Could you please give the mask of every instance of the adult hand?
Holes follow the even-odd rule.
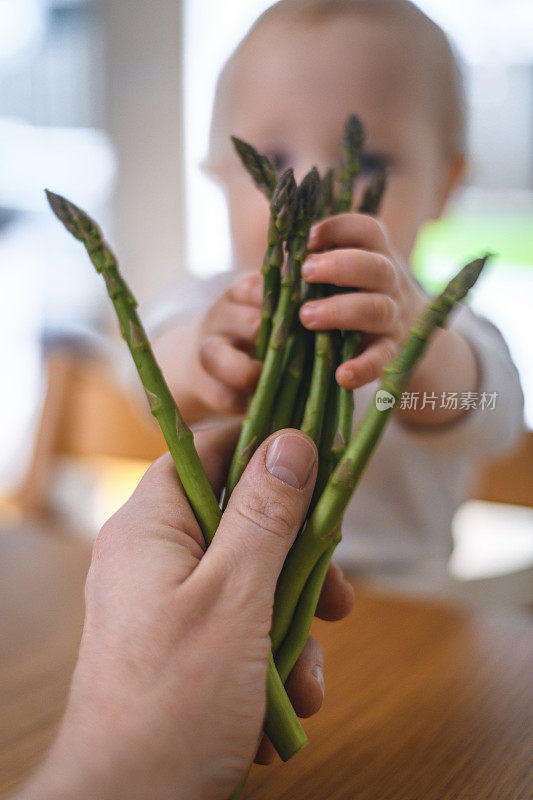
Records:
[[[317,457],[313,442],[298,431],[285,431],[273,435],[256,451],[228,505],[213,542],[205,554],[202,536],[168,456],[161,457],[148,471],[129,501],[105,524],[96,541],[86,587],[86,621],[66,713],[56,741],[42,769],[19,797],[30,800],[83,798],[143,800],[225,799],[233,791],[252,759],[265,712],[265,681],[274,590],[282,564],[306,513],[316,477]],[[288,688],[297,712],[303,716],[316,712],[323,701],[322,654],[318,644],[310,639],[289,680]],[[220,485],[235,439],[226,426],[197,436],[198,448],[213,484]],[[352,605],[352,590],[335,566],[328,575],[320,602],[321,614],[330,619],[344,616]]]

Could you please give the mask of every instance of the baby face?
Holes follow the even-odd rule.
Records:
[[[441,131],[426,99],[426,77],[420,74],[424,67],[410,58],[408,35],[388,30],[380,21],[362,18],[356,20],[340,18],[329,22],[282,30],[279,25],[266,28],[249,41],[238,61],[232,108],[232,132],[272,157],[280,169],[293,166],[298,181],[313,164],[323,173],[340,162],[340,141],[345,120],[350,112],[357,112],[365,127],[366,139],[357,196],[375,173],[385,165],[389,171],[388,186],[380,216],[386,227],[393,246],[400,257],[408,261],[419,229],[424,222],[439,215],[457,174],[457,167],[445,153]],[[258,269],[264,252],[268,209],[265,199],[254,186],[235,155],[230,154],[219,171],[227,194],[236,267],[243,269]]]

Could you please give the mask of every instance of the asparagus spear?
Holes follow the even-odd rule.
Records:
[[[357,212],[376,216],[379,212],[387,181],[387,170],[383,167],[375,176],[366,189]]]
[[[287,266],[282,279],[278,305],[274,316],[271,334],[262,370],[257,387],[242,425],[240,435],[229,472],[225,495],[225,505],[253,453],[262,439],[269,421],[281,378],[281,374],[285,351],[292,326],[295,310],[298,304],[301,265],[305,257],[307,240],[310,227],[315,216],[317,199],[320,181],[317,170],[313,168],[304,178],[298,189],[298,208],[287,246],[288,252]]]
[[[298,393],[304,382],[303,368],[307,359],[307,345],[310,338],[303,327],[299,324],[294,343],[293,354],[293,362],[288,365],[287,369],[284,373],[278,401],[274,413],[273,430],[277,430],[291,426],[299,428],[302,424],[307,403],[306,399],[310,386],[315,386],[315,390],[328,380],[324,375],[315,375],[314,381],[308,380],[307,391]],[[330,215],[333,211],[335,201],[333,191],[333,186],[335,175],[333,170],[329,169],[321,180],[316,215],[316,219],[322,219]],[[312,296],[318,297],[320,292],[318,287],[305,284],[304,292],[308,297],[302,298],[302,302]],[[319,359],[322,366],[325,366],[323,355],[327,358],[328,342],[317,343],[321,354]],[[305,432],[313,417],[320,426],[320,416],[310,411],[304,428]]]
[[[343,213],[351,210],[353,201],[353,189],[355,180],[359,172],[359,165],[360,155],[363,143],[364,135],[362,123],[356,115],[353,114],[349,116],[345,126],[342,144],[342,164],[340,174],[340,186],[339,195],[337,203],[337,213]]]
[[[297,322],[297,327],[289,342],[287,350],[287,362],[283,374],[272,418],[271,427],[272,432],[291,426],[293,417],[296,400],[303,383],[306,363],[308,332]]]
[[[66,199],[47,190],[46,194],[52,210],[73,236],[82,241],[96,270],[103,275],[107,289],[116,311],[122,336],[129,348],[143,385],[152,413],[159,423],[179,476],[201,528],[206,544],[210,543],[219,523],[221,514],[218,502],[204,471],[194,445],[192,433],[183,419],[159,368],[136,310],[137,303],[119,272],[116,259],[97,225],[88,215]]]
[[[329,383],[334,369],[333,357],[334,351],[332,331],[324,331],[315,333],[315,352],[310,391],[304,416],[303,430],[311,436],[318,445],[320,441]],[[342,144],[342,160],[340,174],[340,189],[337,204],[337,213],[350,211],[353,203],[354,184],[360,168],[360,157],[364,139],[363,127],[358,117],[352,114],[348,117],[344,130]],[[353,394],[345,390],[339,389],[338,416],[344,421],[349,414],[351,405],[350,428],[346,442],[351,434],[351,421],[353,414]],[[328,198],[330,178],[323,190],[331,209],[332,193]],[[352,336],[347,343],[349,353],[354,349],[355,343]],[[319,286],[316,291],[316,297],[323,297],[323,290]],[[346,431],[342,430],[340,435],[345,437]]]
[[[325,174],[321,181],[321,187],[317,211],[317,219],[321,219],[331,215],[333,212],[335,206],[334,193],[334,169],[329,169]]]
[[[275,662],[281,681],[285,683],[306,643],[313,620],[323,584],[328,568],[336,546],[340,538],[340,534],[320,557],[308,578],[298,602],[289,630],[280,647],[275,654]]]
[[[318,447],[320,443],[322,429],[329,387],[334,368],[334,358],[333,337],[330,331],[320,333],[315,335],[315,347],[310,387],[301,428],[303,432],[310,436]]]
[[[264,193],[268,200],[271,200],[277,184],[277,172],[274,164],[268,156],[260,154],[252,145],[232,135],[231,139],[235,149],[245,168],[249,173],[258,189]]]
[[[320,557],[331,545],[349,500],[392,412],[395,403],[405,389],[412,371],[422,356],[436,328],[444,325],[451,310],[467,293],[477,280],[487,260],[486,256],[468,263],[448,284],[443,292],[430,302],[417,321],[395,359],[384,369],[382,381],[359,426],[349,442],[344,455],[331,476],[306,526],[289,552],[277,584],[271,637],[274,653],[278,650],[289,628],[301,594],[308,578]],[[383,409],[379,398],[389,399],[389,404]]]
[[[310,509],[313,509],[325,486],[336,464],[334,451],[335,437],[338,430],[338,418],[339,386],[334,378],[330,384],[326,401],[323,427],[319,449],[319,456],[318,473]],[[335,351],[335,363],[338,363],[338,353],[340,349],[340,336],[334,336],[333,340]]]
[[[337,385],[336,422],[334,436],[331,445],[331,460],[333,468],[342,456],[352,433],[353,418],[355,406],[353,390]],[[361,342],[361,335],[359,331],[343,331],[340,363],[344,363],[355,357],[359,350]]]
[[[267,247],[263,261],[262,269],[263,279],[263,298],[261,314],[261,321],[257,344],[256,355],[257,359],[262,361],[265,356],[271,331],[273,317],[279,294],[281,272],[284,257],[283,244],[290,234],[297,204],[297,188],[292,169],[288,169],[282,175],[277,184],[270,203],[270,216],[267,237]]]
[[[338,402],[337,406],[338,420],[335,436],[332,446],[332,460],[335,465],[342,455],[351,436],[354,410],[354,391],[339,386],[338,391]],[[363,199],[358,209],[358,213],[365,213],[377,216],[386,186],[387,173],[384,168],[375,177],[368,186],[364,194]],[[351,360],[357,355],[361,344],[361,333],[357,331],[344,331],[341,363]]]
[[[96,223],[83,211],[64,198],[47,190],[46,194],[52,210],[72,235],[83,243],[96,270],[103,275],[109,295],[116,310],[122,336],[129,348],[147,396],[151,410],[163,433],[179,477],[202,531],[206,545],[210,544],[216,532],[222,513],[218,502],[204,471],[194,444],[192,433],[184,421],[164,379],[136,310],[137,303],[119,271],[117,261]],[[282,759],[287,760],[307,743],[307,739],[281,682],[270,653],[267,671],[267,717],[265,729]]]

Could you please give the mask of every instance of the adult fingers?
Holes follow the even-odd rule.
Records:
[[[263,735],[262,739],[255,757],[254,762],[261,765],[269,765],[276,759],[276,750],[266,735]]]
[[[129,531],[128,537],[136,536],[145,539],[147,530],[154,530],[154,522],[167,534],[173,529],[181,539],[183,533],[204,548],[204,541],[196,520],[178,477],[170,454],[167,452],[153,463],[146,472],[130,498],[111,518],[104,527],[111,527],[115,530]],[[203,466],[216,495],[222,490],[240,429],[240,423],[236,420],[213,426],[196,433],[194,438],[195,444]]]
[[[239,483],[233,492],[212,544],[192,577],[209,586],[209,575],[217,581],[230,579],[232,586],[248,586],[257,601],[263,605],[271,607],[277,580],[287,554],[305,517],[315,483],[317,468],[317,450],[311,439],[298,431],[284,430],[271,435],[255,452]]]
[[[319,711],[323,702],[325,690],[324,675],[324,662],[323,649],[319,642],[310,635],[285,684],[289,697],[297,715],[301,718],[308,718]],[[275,758],[276,752],[267,737],[264,735],[255,759],[256,763],[266,765],[271,763]]]
[[[332,621],[336,621],[344,618],[351,611],[354,601],[354,590],[352,584],[347,581],[339,567],[333,562],[331,562],[326,575],[317,605],[315,615],[323,620]]]
[[[292,704],[298,716],[304,718],[308,717],[318,712],[322,704],[324,696],[323,657],[322,647],[313,637],[309,637],[286,682],[286,689]]]
[[[131,546],[133,542],[139,540],[144,547],[148,538],[148,532],[183,543],[184,539],[191,542],[194,553],[199,557],[205,546],[202,534],[179,480],[170,455],[166,453],[151,465],[128,500],[105,524],[96,540],[93,555],[93,561],[97,562],[107,557],[109,551]]]

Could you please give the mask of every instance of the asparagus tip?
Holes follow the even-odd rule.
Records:
[[[463,299],[477,281],[488,260],[493,254],[487,252],[484,256],[476,258],[464,266],[456,276],[452,278],[445,289],[444,294],[448,296],[453,304]]]
[[[277,208],[288,200],[294,203],[297,192],[297,188],[293,168],[291,167],[284,171],[277,182],[271,201],[271,205],[273,208]]]
[[[485,255],[473,260],[463,268],[462,272],[464,276],[465,282],[467,285],[467,292],[475,284],[489,259],[495,255],[493,253],[487,252]]]
[[[292,168],[288,168],[281,176],[278,181],[270,202],[271,213],[281,238],[286,239],[290,232],[297,209],[298,199],[298,192],[293,170]]]
[[[70,201],[64,197],[45,188],[45,193],[49,204],[56,217],[60,220],[68,231],[76,238],[88,246],[89,250],[101,243],[102,239],[102,235],[99,227],[89,215]]]
[[[268,156],[260,154],[252,145],[231,134],[231,140],[236,151],[243,165],[250,175],[259,189],[266,195],[268,199],[271,199],[277,183],[277,171],[274,164]]]
[[[354,114],[350,114],[345,125],[343,140],[343,147],[344,147],[351,152],[356,151],[360,151],[364,140],[364,129],[360,118]]]
[[[311,221],[314,219],[318,203],[321,184],[320,177],[317,168],[314,166],[306,175],[303,179],[298,189],[298,198],[299,210],[303,217]]]
[[[234,135],[231,135],[230,137],[236,151],[240,156],[240,152],[251,147],[251,145],[248,145],[245,141]]]
[[[62,196],[47,189],[44,190],[49,204],[54,214],[65,226],[73,235],[79,238],[77,230],[74,224],[74,206]]]
[[[334,170],[330,167],[321,180],[320,194],[317,212],[317,217],[322,218],[330,215],[333,211],[334,199],[334,181],[335,175]]]
[[[358,210],[360,213],[364,213],[376,216],[379,212],[383,196],[386,188],[388,176],[388,171],[387,167],[382,167],[366,188],[362,201]]]

